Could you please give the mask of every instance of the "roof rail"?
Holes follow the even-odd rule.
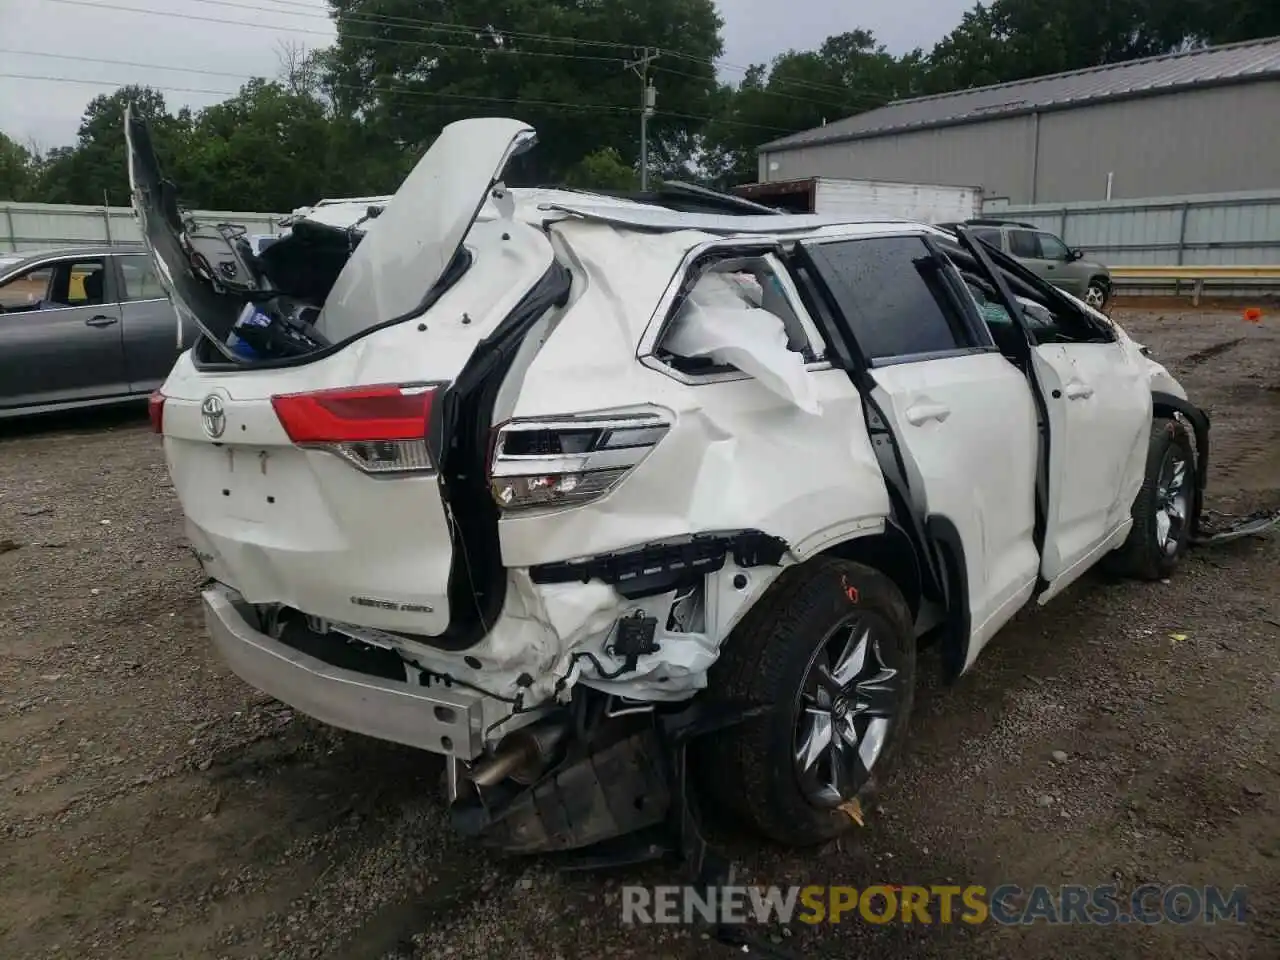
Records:
[[[965,221],[966,225],[1008,226],[1013,226],[1036,230],[1040,229],[1037,225],[1018,221],[993,218],[976,218]]]

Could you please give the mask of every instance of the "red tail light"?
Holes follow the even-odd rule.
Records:
[[[148,400],[148,411],[151,428],[155,434],[163,434],[163,413],[165,396],[158,390],[151,394]]]
[[[328,449],[368,473],[424,472],[432,469],[426,442],[434,398],[439,385],[380,385],[273,396],[270,401],[286,433],[294,444]]]

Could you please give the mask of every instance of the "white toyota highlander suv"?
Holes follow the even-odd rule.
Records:
[[[572,850],[614,858],[699,848],[695,798],[710,798],[764,836],[796,846],[825,841],[854,823],[903,746],[921,644],[937,643],[948,678],[959,677],[1020,607],[1049,601],[1098,562],[1143,580],[1168,577],[1196,532],[1207,468],[1208,421],[1169,374],[1113,322],[967,234],[906,222],[843,222],[783,214],[686,186],[633,200],[565,190],[506,189],[503,170],[535,137],[516,119],[473,119],[449,125],[392,197],[323,203],[295,214],[288,236],[255,253],[239,229],[187,219],[161,174],[144,123],[127,119],[134,207],[177,309],[201,330],[152,402],[152,415],[207,583],[203,596],[211,642],[247,683],[333,726],[443,754],[455,825],[490,845],[517,852]]]

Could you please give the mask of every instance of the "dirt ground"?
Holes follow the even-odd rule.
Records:
[[[327,729],[248,689],[222,666],[205,640],[197,596],[200,576],[184,545],[179,508],[143,413],[67,417],[0,427],[0,957],[634,958],[638,960],[728,957],[733,952],[688,929],[622,926],[619,886],[681,882],[678,868],[658,864],[597,875],[557,874],[543,860],[501,860],[451,835],[437,790],[440,764],[431,757]],[[801,956],[932,958],[1278,958],[1280,946],[1280,536],[1196,551],[1168,584],[1109,583],[1091,575],[1044,609],[1025,613],[1000,634],[971,674],[950,690],[927,680],[919,696],[907,757],[866,828],[841,847],[795,854],[729,836],[741,881],[780,884],[1116,884],[1123,891],[1145,882],[1248,887],[1247,924],[1019,928],[848,923],[763,931]],[[1280,503],[1280,316],[1249,325],[1236,313],[1122,310],[1118,319],[1175,372],[1215,419],[1211,508],[1240,515]]]

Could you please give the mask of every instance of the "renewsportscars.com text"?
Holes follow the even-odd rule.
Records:
[[[866,887],[813,885],[801,887],[730,886],[704,889],[676,886],[622,887],[622,919],[625,924],[758,923],[836,923],[845,922],[929,924],[1082,924],[1097,925],[1128,924],[1245,922],[1248,892],[1243,888],[1143,885],[1127,891],[1112,885],[1090,886],[1076,885],[1020,887],[1010,884],[996,887],[945,885],[920,886],[881,884]]]

